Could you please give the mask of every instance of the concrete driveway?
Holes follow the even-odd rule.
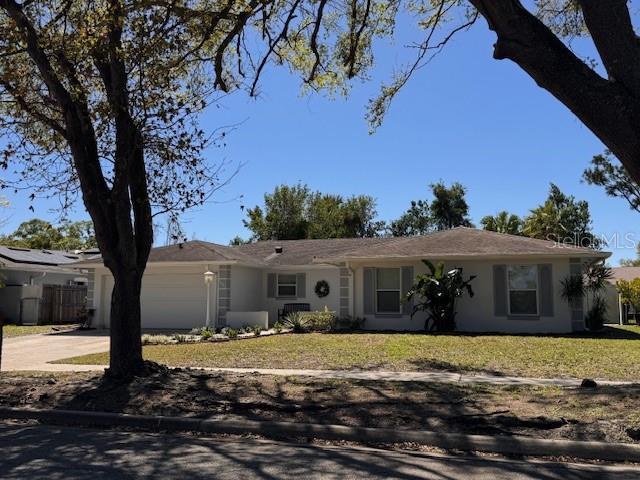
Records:
[[[88,330],[51,334],[33,335],[5,338],[3,344],[1,370],[6,371],[30,370],[65,371],[80,371],[103,370],[104,366],[80,365],[59,365],[47,363],[59,359],[94,353],[109,351],[109,340],[108,331],[100,330]]]

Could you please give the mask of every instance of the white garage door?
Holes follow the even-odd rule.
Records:
[[[142,328],[189,329],[204,325],[206,312],[206,291],[202,274],[166,274],[160,275],[144,274],[141,297],[142,315]],[[108,313],[110,309],[110,300],[113,287],[113,277],[107,277],[105,283],[103,311],[107,313],[105,319],[108,326]],[[212,288],[211,305],[213,316],[215,297],[215,288]]]

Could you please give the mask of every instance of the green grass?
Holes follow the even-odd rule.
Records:
[[[609,328],[597,336],[470,335],[441,335],[398,333],[307,334],[275,336],[230,342],[148,346],[144,347],[144,358],[173,366],[216,367],[282,368],[393,370],[406,371],[442,370],[493,373],[525,376],[593,378],[631,380],[640,380],[640,327]],[[108,364],[108,352],[60,360],[56,363],[89,364]]]
[[[3,332],[4,337],[13,337],[38,334],[49,333],[59,330],[69,328],[75,325],[4,325]]]

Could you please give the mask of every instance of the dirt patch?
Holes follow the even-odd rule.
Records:
[[[497,435],[522,435],[536,437],[640,443],[640,414],[636,413],[640,387],[601,387],[595,390],[563,389],[548,387],[509,387],[489,385],[467,385],[337,380],[203,372],[198,370],[176,369],[124,384],[91,373],[33,376],[4,374],[0,379],[0,405],[85,410],[138,414],[190,416],[201,418],[240,417],[256,420],[271,420],[375,427],[417,429]]]

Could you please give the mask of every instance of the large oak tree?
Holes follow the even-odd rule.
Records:
[[[305,82],[317,88],[338,88],[347,78],[359,75],[374,25],[389,16],[380,11],[371,19],[357,3],[342,0],[331,5],[332,14],[323,15],[327,1],[267,0],[0,0],[0,130],[4,145],[0,166],[14,168],[20,178],[8,186],[34,189],[34,195],[56,192],[66,208],[80,195],[95,226],[95,234],[105,265],[114,276],[110,328],[110,375],[129,376],[146,372],[141,351],[140,295],[142,278],[153,241],[153,214],[172,214],[204,202],[220,184],[222,164],[205,160],[215,132],[204,132],[198,125],[199,114],[216,99],[216,92],[244,89],[257,96],[259,76],[271,61],[288,63],[292,69],[301,72]],[[342,18],[335,16],[338,11],[353,13]]]

